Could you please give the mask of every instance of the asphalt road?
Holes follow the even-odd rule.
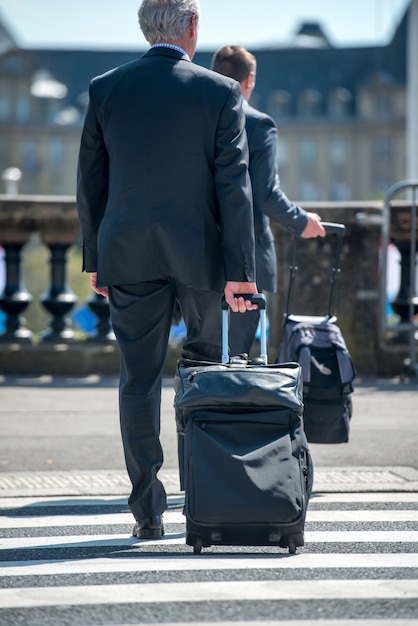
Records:
[[[119,430],[117,378],[92,376],[80,379],[43,377],[34,379],[10,377],[0,378],[0,472],[56,470],[125,470]],[[418,382],[405,384],[395,380],[358,380],[355,384],[350,439],[348,444],[327,445],[311,444],[311,450],[316,467],[406,466],[418,469]],[[174,395],[171,378],[164,381],[162,404],[162,429],[161,436],[165,455],[164,470],[177,471],[177,450],[173,403]]]

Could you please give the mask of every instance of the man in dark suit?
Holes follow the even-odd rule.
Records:
[[[244,102],[244,108],[249,149],[249,170],[252,185],[256,252],[256,267],[257,285],[260,291],[276,291],[277,265],[274,239],[270,224],[270,218],[284,227],[292,234],[307,238],[326,235],[317,214],[307,212],[290,201],[281,189],[276,164],[277,138],[276,125],[271,117],[248,104],[255,85],[256,71],[256,58],[242,46],[227,45],[216,52],[212,61],[212,69],[219,73],[233,78],[239,82]],[[250,353],[259,319],[259,310],[255,310],[243,316],[237,316],[231,312],[230,320],[229,345],[231,354]]]
[[[191,63],[196,48],[199,13],[198,0],[143,0],[138,12],[141,29],[151,48],[142,58],[112,70],[92,80],[89,91],[90,100],[82,135],[79,157],[77,202],[83,241],[83,270],[91,273],[91,285],[96,292],[108,297],[113,328],[120,348],[121,366],[119,394],[121,431],[127,468],[132,484],[129,504],[136,521],[132,534],[142,539],[159,538],[163,533],[162,514],[167,505],[165,489],[156,475],[164,460],[159,435],[162,372],[166,354],[174,304],[177,298],[188,330],[183,349],[183,357],[219,361],[221,356],[221,298],[223,293],[232,310],[241,313],[255,306],[238,294],[256,293],[251,187],[248,172],[248,151],[240,89],[236,82]]]

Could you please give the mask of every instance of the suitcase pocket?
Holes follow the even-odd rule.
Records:
[[[196,522],[215,524],[247,524],[286,523],[294,521],[303,513],[305,502],[305,491],[300,460],[292,454],[291,436],[289,430],[291,410],[285,409],[258,413],[226,414],[200,411],[190,416],[186,425],[186,514]]]
[[[309,398],[305,398],[304,417],[304,428],[307,439],[309,443],[347,443],[349,440],[349,433],[351,413],[351,400],[349,396],[343,396],[340,400],[328,401],[329,402]]]

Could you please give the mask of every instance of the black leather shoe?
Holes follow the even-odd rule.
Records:
[[[161,538],[164,534],[164,528],[162,519],[161,515],[156,515],[143,519],[136,522],[133,529],[133,535],[139,539],[157,539]]]

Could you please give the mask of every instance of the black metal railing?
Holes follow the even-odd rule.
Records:
[[[36,343],[69,343],[79,341],[71,320],[71,315],[77,303],[77,297],[71,288],[68,278],[68,254],[79,235],[79,231],[76,207],[74,198],[68,197],[20,196],[0,196],[0,243],[4,249],[4,289],[0,297],[0,309],[5,316],[4,330],[0,335],[0,342],[4,344],[17,343],[31,343],[35,340],[33,330],[25,327],[24,315],[34,298],[24,283],[22,268],[22,253],[33,233],[38,233],[49,251],[49,286],[40,298],[40,303],[50,320],[49,326],[36,336]],[[88,341],[104,342],[115,341],[111,328],[107,299],[92,292],[85,304],[94,315],[96,320],[96,330],[88,336]]]
[[[0,310],[3,315],[3,331],[0,335],[0,353],[10,351],[11,344],[19,346],[19,350],[23,355],[25,346],[51,348],[59,344],[71,347],[91,345],[106,346],[115,344],[110,321],[107,299],[91,291],[83,303],[94,317],[95,330],[82,337],[74,326],[73,313],[78,303],[68,277],[68,260],[69,252],[80,236],[75,197],[7,195],[0,195],[0,244],[4,249],[5,288],[0,296]],[[376,373],[383,363],[379,351],[379,297],[382,220],[382,202],[347,202],[303,203],[304,209],[319,212],[325,221],[343,222],[346,226],[342,262],[342,278],[337,312],[339,321],[359,372]],[[25,249],[35,233],[49,251],[48,287],[38,299],[47,320],[46,327],[36,333],[26,326],[25,315],[34,304],[33,286],[23,282],[22,259]],[[292,239],[280,226],[272,225],[276,240],[279,278],[278,291],[269,301],[269,355],[271,361],[275,356],[274,352],[279,343],[281,333]],[[302,279],[303,298],[308,301],[307,310],[313,304],[326,299],[326,287],[319,283],[308,264],[308,269]]]

